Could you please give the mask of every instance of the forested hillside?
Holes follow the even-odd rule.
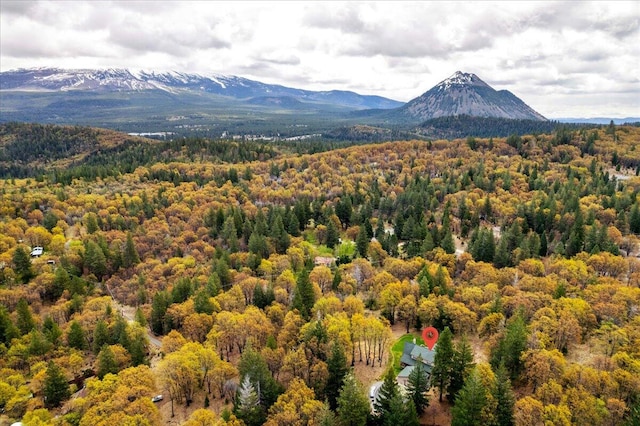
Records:
[[[417,133],[423,136],[431,138],[444,138],[448,139],[461,138],[469,136],[478,137],[506,137],[513,134],[522,135],[529,134],[552,133],[563,126],[574,130],[579,129],[579,125],[569,124],[562,125],[554,121],[548,121],[517,119],[510,119],[486,117],[475,117],[464,115],[450,116],[436,118],[425,121],[417,128]]]
[[[19,177],[36,176],[52,168],[65,169],[76,163],[82,163],[87,156],[98,154],[103,150],[109,151],[122,149],[122,145],[154,143],[153,141],[131,136],[110,130],[76,126],[64,126],[18,123],[7,123],[0,125],[0,177]]]
[[[250,142],[189,139],[171,142],[126,141],[83,157],[82,169],[44,171],[30,178],[10,177],[0,183],[0,419],[30,425],[203,424],[226,425],[344,425],[431,424],[431,412],[455,424],[516,425],[552,424],[633,425],[640,423],[640,148],[639,127],[602,126],[596,129],[562,129],[550,134],[432,141],[403,141],[341,147],[323,152],[314,144],[267,145]],[[411,398],[403,400],[395,384],[393,345],[406,330],[418,334],[424,326],[434,326],[441,332],[427,405],[422,387],[410,388]],[[81,129],[82,141],[71,135],[66,146],[42,146],[42,139],[34,137],[31,155],[39,149],[61,159],[95,143],[97,130]],[[376,415],[372,414],[367,389],[376,380],[384,380]],[[8,147],[18,136],[5,126],[2,134],[5,161],[13,160]],[[29,256],[36,245],[45,248],[42,257]],[[32,161],[26,149],[22,161]]]

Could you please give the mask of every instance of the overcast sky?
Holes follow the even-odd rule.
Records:
[[[48,66],[66,68],[130,68],[160,71],[174,70],[204,74],[235,75],[268,83],[312,90],[342,89],[404,101],[417,97],[456,71],[473,72],[497,90],[508,89],[546,117],[640,117],[640,2],[471,2],[280,2],[62,1],[41,2],[1,0],[0,5],[0,70]]]

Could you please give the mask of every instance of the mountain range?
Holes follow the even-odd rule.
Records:
[[[274,100],[278,98],[296,99],[302,102],[337,105],[357,109],[377,108],[384,109],[399,107],[404,103],[378,96],[361,95],[350,91],[310,91],[263,83],[236,76],[213,75],[209,76],[178,72],[159,73],[151,71],[137,71],[126,69],[116,69],[94,70],[89,69],[69,70],[54,68],[38,68],[34,69],[22,69],[0,73],[0,91],[55,91],[59,92],[88,91],[97,93],[120,92],[138,92],[157,90],[176,95],[187,93],[207,93],[251,101],[255,98],[266,98]]]
[[[294,134],[291,128],[302,128],[305,133],[361,124],[385,127],[416,126],[433,118],[461,116],[541,121],[546,119],[509,91],[494,89],[474,74],[459,71],[416,98],[406,103],[378,96],[363,95],[349,91],[313,91],[268,84],[236,76],[204,75],[179,72],[136,71],[127,69],[77,70],[53,68],[33,68],[0,72],[0,122],[14,121],[86,125],[115,128],[131,131],[170,131],[176,128],[194,127],[230,131],[266,131]]]

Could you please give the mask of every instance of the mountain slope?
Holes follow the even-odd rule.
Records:
[[[409,119],[422,121],[440,117],[463,115],[482,117],[489,117],[515,119],[542,120],[546,119],[510,92],[506,90],[496,91],[474,74],[458,72],[444,80],[422,95],[412,100],[397,110],[397,115]]]
[[[357,109],[377,108],[386,109],[399,107],[403,103],[377,96],[368,96],[346,91],[311,91],[267,84],[239,77],[216,75],[206,76],[195,74],[176,72],[161,73],[123,69],[91,70],[93,69],[69,70],[54,68],[39,68],[35,69],[20,69],[0,73],[0,91],[32,91],[39,92],[50,91],[54,92],[87,91],[97,93],[120,92],[140,92],[152,90],[158,90],[178,95],[182,93],[207,93],[220,95],[242,100],[263,97],[290,97],[302,102],[332,105]]]
[[[64,169],[75,163],[80,163],[93,154],[131,144],[156,144],[154,140],[137,137],[106,129],[75,126],[64,126],[18,123],[0,124],[0,176],[29,176],[46,169],[57,168]]]

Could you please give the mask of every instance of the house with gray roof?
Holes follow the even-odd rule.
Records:
[[[398,375],[396,379],[397,383],[406,387],[410,373],[412,372],[418,362],[422,363],[424,368],[430,378],[433,366],[435,351],[431,350],[424,346],[409,342],[404,342],[403,353],[400,360],[400,364],[403,369]]]
[[[403,353],[400,360],[401,366],[405,367],[414,365],[420,360],[426,366],[433,366],[435,351],[431,350],[424,346],[418,345],[414,343],[408,342],[404,342]]]

